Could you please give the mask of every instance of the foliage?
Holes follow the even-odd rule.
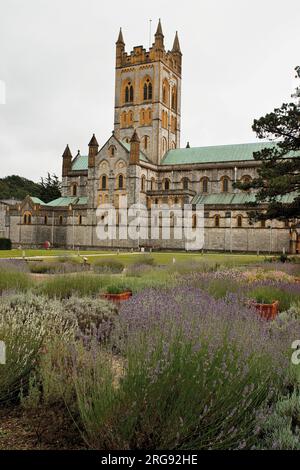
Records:
[[[265,148],[259,152],[254,153],[254,160],[261,161],[261,165],[258,170],[258,177],[253,180],[249,183],[238,183],[236,186],[242,189],[248,189],[252,188],[257,190],[255,205],[264,202],[268,204],[267,210],[263,213],[256,211],[252,212],[252,217],[259,219],[277,219],[288,220],[300,217],[300,160],[299,156],[300,146],[300,134],[299,129],[300,111],[299,104],[291,103],[285,103],[279,108],[254,121],[253,128],[259,138],[272,140],[276,142],[276,146]],[[292,202],[288,203],[284,203],[279,199],[286,194],[293,194]],[[296,68],[299,77],[299,67]],[[294,158],[289,158],[293,154]]]
[[[279,301],[279,310],[284,311],[288,310],[293,302],[296,302],[299,298],[299,289],[290,287],[289,285],[284,285],[280,288],[273,285],[263,285],[256,287],[248,292],[248,297],[255,300],[259,303],[267,303],[269,304],[277,300]]]
[[[122,272],[124,268],[124,264],[120,261],[114,258],[103,258],[105,259],[97,260],[93,265],[93,270],[97,273],[120,273]]]
[[[51,176],[49,172],[46,178],[41,178],[41,183],[36,183],[25,178],[15,175],[10,176],[0,179],[0,199],[8,199],[23,200],[26,196],[39,197],[43,202],[48,202],[61,196],[60,187],[60,183],[56,175]]]
[[[61,185],[57,176],[56,175],[52,175],[52,176],[48,173],[46,178],[41,177],[40,188],[40,199],[46,203],[47,203],[60,197],[61,195]]]
[[[72,296],[71,298],[62,300],[62,308],[66,314],[74,316],[82,333],[85,334],[96,334],[98,338],[104,339],[108,338],[113,328],[117,313],[117,308],[112,302],[108,302],[102,299],[86,297],[81,298]]]
[[[58,274],[67,273],[78,272],[82,271],[83,267],[79,263],[65,262],[64,263],[58,262],[48,262],[44,262],[31,263],[29,267],[31,273],[40,274]]]
[[[277,334],[270,335],[267,323],[262,321],[233,297],[223,300],[215,300],[205,293],[195,288],[181,287],[174,290],[151,290],[138,294],[122,306],[114,337],[125,361],[120,360],[116,371],[113,355],[108,360],[101,349],[92,350],[90,358],[84,369],[77,368],[74,377],[79,412],[89,446],[93,448],[112,449],[231,449],[251,446],[256,440],[259,429],[256,425],[257,415],[265,409],[267,403],[274,395],[274,390],[283,374],[287,361],[285,357],[289,336],[279,344]]]
[[[12,246],[12,243],[10,239],[6,238],[0,238],[0,250],[11,250]]]
[[[110,278],[103,276],[84,275],[80,274],[75,276],[69,275],[64,275],[45,280],[40,285],[36,287],[37,293],[53,298],[68,298],[74,295],[85,297],[90,296],[94,296],[100,293],[110,280]]]
[[[24,273],[20,272],[4,271],[0,271],[0,295],[5,291],[19,291],[21,292],[26,290],[29,289],[30,285],[31,285],[29,277]]]
[[[0,199],[11,199],[22,200],[28,195],[34,196],[36,197],[40,197],[40,185],[29,180],[25,178],[15,175],[11,175],[13,176],[8,176],[4,178],[0,179]]]
[[[50,303],[47,299],[28,294],[21,294],[4,298],[0,305],[0,339],[6,343],[7,358],[5,366],[0,368],[0,400],[6,400],[17,397],[22,386],[26,386],[30,374],[38,365],[39,356],[51,341],[58,337],[62,340],[69,340],[74,336],[76,324],[73,320],[63,315],[63,311],[58,302],[54,301]]]

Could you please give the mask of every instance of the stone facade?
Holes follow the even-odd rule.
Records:
[[[256,176],[259,163],[253,159],[253,151],[257,151],[257,144],[191,148],[180,149],[181,107],[181,77],[182,57],[177,32],[171,52],[165,50],[163,32],[159,22],[152,47],[147,51],[141,46],[135,47],[131,53],[126,53],[124,40],[121,30],[116,45],[115,108],[113,133],[100,149],[95,134],[90,141],[88,155],[77,154],[74,159],[68,145],[64,151],[62,167],[62,197],[47,204],[28,196],[21,204],[10,207],[9,225],[6,229],[15,245],[40,246],[47,241],[59,247],[102,248],[130,248],[137,249],[142,246],[155,249],[186,249],[185,241],[174,238],[174,229],[170,229],[170,237],[165,240],[160,236],[158,240],[142,237],[137,240],[124,239],[119,235],[127,222],[122,219],[119,206],[123,196],[127,197],[128,205],[143,203],[149,210],[153,204],[175,204],[181,207],[188,203],[195,209],[198,204],[204,204],[204,249],[220,251],[283,252],[296,251],[298,237],[297,230],[279,221],[249,224],[246,202],[254,195],[234,189],[233,182],[251,180]],[[102,204],[111,204],[119,211],[116,239],[101,240],[97,235],[97,224],[100,220],[96,209]],[[0,204],[0,231],[3,210]]]

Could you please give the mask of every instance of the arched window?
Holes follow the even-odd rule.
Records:
[[[146,122],[149,124],[151,124],[152,118],[152,112],[151,108],[148,108],[148,111],[146,117]]]
[[[111,145],[108,150],[109,150],[109,155],[112,157],[114,157],[116,152],[116,149],[114,145]]]
[[[192,217],[192,229],[196,229],[197,225],[197,217],[195,213]]]
[[[189,188],[189,182],[188,178],[184,177],[182,180],[182,186],[184,190],[185,188],[185,190]]]
[[[164,79],[162,87],[162,100],[165,105],[169,106],[169,84],[167,79]]]
[[[128,103],[133,102],[134,96],[134,92],[133,87],[131,83],[132,82],[128,82],[125,87],[125,94],[124,99],[125,103]]]
[[[78,224],[81,225],[82,225],[82,215],[79,215],[78,220]]]
[[[214,220],[215,224],[215,228],[216,226],[217,228],[220,227],[220,215],[216,214],[218,215],[215,215]]]
[[[47,225],[48,223],[48,217],[46,214],[44,217],[44,224]]]
[[[166,153],[167,149],[167,141],[165,137],[163,137],[162,140],[162,147],[163,155]]]
[[[169,190],[170,188],[170,181],[167,177],[164,181],[164,188],[165,190]]]
[[[25,213],[24,211],[23,218],[23,223],[26,225],[31,225],[32,220],[32,216],[31,212],[27,211]]]
[[[121,173],[118,177],[118,187],[119,189],[123,189],[124,187],[124,178],[122,174]]]
[[[176,110],[177,104],[177,91],[175,86],[174,85],[172,89],[171,102],[171,106],[173,110]]]
[[[145,117],[145,111],[143,108],[140,112],[140,123],[141,125],[145,125],[146,120]]]
[[[167,111],[164,111],[163,109],[162,114],[162,127],[166,129],[168,128],[168,115]]]
[[[127,123],[127,114],[124,110],[121,115],[121,126],[122,128],[126,127]]]
[[[59,225],[63,225],[63,216],[60,215],[59,218]]]
[[[143,146],[144,150],[147,150],[149,147],[150,140],[149,136],[145,135],[142,139]]]
[[[77,194],[77,184],[72,184],[71,188],[71,192],[72,196],[76,196]]]
[[[207,193],[208,191],[208,185],[209,179],[207,177],[203,177],[205,178],[202,178],[202,191],[203,193]]]
[[[144,174],[141,179],[141,191],[144,192],[146,188],[146,178]]]
[[[145,101],[152,100],[152,84],[150,79],[148,77],[144,83],[143,90],[143,100]]]
[[[129,126],[132,126],[133,124],[133,112],[131,111],[129,111],[128,116],[128,121],[127,121]]]
[[[130,142],[130,138],[129,137],[125,137],[123,140],[123,142],[128,143]]]
[[[175,116],[172,116],[171,119],[171,131],[172,133],[176,133],[177,120]]]
[[[229,190],[229,178],[227,176],[223,176],[225,177],[222,177],[221,184],[222,192],[228,192]]]
[[[176,142],[174,141],[172,141],[171,146],[172,149],[176,149]]]
[[[155,189],[155,178],[151,178],[150,187],[151,191]]]
[[[240,227],[238,228],[242,227],[243,224],[243,220],[242,215],[238,215],[237,218],[237,227]]]
[[[105,175],[104,174],[101,178],[101,188],[102,190],[106,190],[107,188],[107,176]]]

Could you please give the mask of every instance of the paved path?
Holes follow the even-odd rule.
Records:
[[[0,258],[0,262],[2,260],[12,260],[16,259],[19,260],[26,259],[24,260],[37,259],[52,259],[69,257],[72,258],[76,257],[77,258],[92,257],[109,256],[128,255],[132,255],[145,254],[145,252],[122,252],[118,253],[117,252],[113,253],[105,253],[97,254],[99,253],[91,254],[82,254],[66,255],[60,254],[62,255],[45,255],[33,256],[29,256],[21,257],[23,256],[14,257],[10,257]]]

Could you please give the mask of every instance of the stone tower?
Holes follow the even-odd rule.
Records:
[[[164,37],[160,20],[159,21],[152,46],[148,51],[142,46],[137,46],[128,54],[125,50],[125,45],[121,28],[116,45],[115,101],[115,108],[114,129],[116,137],[123,142],[129,143],[134,129],[138,129],[141,149],[153,163],[158,164],[166,152],[171,149],[180,147],[181,70],[182,56],[177,31],[171,51],[165,51]]]

